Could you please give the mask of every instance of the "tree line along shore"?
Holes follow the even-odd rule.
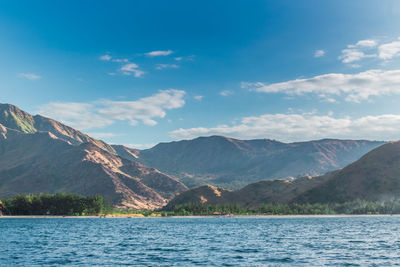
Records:
[[[17,216],[33,216],[37,215],[58,216],[97,216],[120,217],[148,217],[171,216],[194,216],[227,215],[334,215],[347,214],[351,215],[366,214],[400,214],[400,200],[394,199],[383,201],[374,201],[358,200],[341,203],[313,204],[301,204],[297,203],[285,204],[265,204],[255,207],[243,207],[239,205],[230,204],[222,205],[211,205],[196,203],[188,203],[176,206],[168,209],[150,210],[117,209],[105,202],[103,197],[98,195],[92,196],[80,196],[76,194],[66,193],[59,193],[55,194],[36,194],[20,195],[10,198],[0,200],[0,215]]]

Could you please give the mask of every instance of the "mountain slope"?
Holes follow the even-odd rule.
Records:
[[[0,197],[12,196],[19,193],[35,193],[46,192],[50,193],[61,192],[68,192],[86,195],[101,194],[108,200],[117,205],[135,208],[157,208],[163,206],[166,200],[174,195],[187,189],[184,185],[175,179],[156,170],[145,166],[139,163],[123,159],[104,150],[91,143],[86,143],[76,146],[70,144],[58,138],[50,132],[38,132],[31,134],[27,134],[0,126]]]
[[[383,144],[384,142],[357,140],[337,140],[327,139],[307,142],[285,143],[265,139],[259,140],[240,140],[218,136],[211,136],[182,141],[167,143],[161,143],[150,149],[135,152],[138,161],[175,176],[191,187],[203,184],[211,184],[232,189],[240,188],[250,183],[266,179],[309,175],[316,176],[343,167],[356,160],[369,151]]]
[[[33,116],[26,112],[21,110],[17,107],[9,104],[0,104],[0,124],[8,128],[18,130],[24,133],[34,133],[40,131],[45,131],[53,133],[57,137],[70,143],[76,145],[84,143],[92,143],[101,148],[116,155],[117,153],[112,146],[102,141],[93,138],[61,123],[49,118],[44,117],[40,115]]]
[[[62,192],[69,192],[84,195],[102,194],[105,199],[118,206],[149,209],[158,208],[164,205],[168,199],[187,189],[180,181],[153,168],[149,168],[138,162],[126,159],[133,156],[135,151],[121,146],[116,146],[121,153],[126,153],[125,157],[119,157],[117,152],[113,147],[51,119],[40,116],[32,116],[14,106],[6,104],[0,104],[0,122],[6,125],[0,124],[0,198],[11,196],[20,193],[24,194],[45,192],[49,193]]]
[[[398,198],[400,195],[400,142],[391,142],[373,150],[365,155],[359,160],[342,169],[332,174],[327,181],[316,187],[298,196],[294,201],[301,202],[311,202],[309,203],[321,202],[325,203],[330,202],[343,202],[358,199],[364,199],[373,201],[380,200],[385,200],[394,197]]]

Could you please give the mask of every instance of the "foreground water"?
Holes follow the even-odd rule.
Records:
[[[86,265],[84,266],[103,265],[185,266],[191,265],[220,266],[240,265],[245,266],[265,266],[287,265],[294,266],[349,265],[385,265],[392,266],[400,264],[400,217],[387,217],[302,218],[133,218],[99,219],[95,218],[11,219],[0,219],[0,266]]]

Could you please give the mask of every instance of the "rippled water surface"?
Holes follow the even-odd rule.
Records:
[[[392,266],[400,264],[400,217],[387,217],[304,218],[122,218],[112,219],[82,218],[0,219],[0,266],[82,265],[86,266],[101,265],[187,266],[195,265],[214,266],[229,266],[233,265],[252,266],[317,266],[326,265],[331,266],[344,265],[365,266],[382,265]]]

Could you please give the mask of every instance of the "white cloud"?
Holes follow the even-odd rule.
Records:
[[[150,143],[148,144],[122,144],[125,146],[129,148],[140,149],[147,149],[155,146],[157,144],[155,143]]]
[[[186,92],[181,90],[170,89],[168,90],[160,90],[157,94],[134,101],[118,101],[104,100],[87,103],[77,103],[55,102],[47,104],[39,108],[38,113],[45,116],[58,120],[69,126],[82,130],[105,127],[110,125],[117,121],[127,121],[132,125],[136,125],[140,122],[147,125],[152,126],[157,124],[155,118],[164,118],[167,110],[179,108],[185,104],[184,97]]]
[[[173,64],[156,64],[156,65],[155,69],[160,70],[170,68],[174,69],[179,68],[179,65]]]
[[[196,95],[195,97],[194,95],[194,99],[200,101],[202,100],[204,96],[200,95]]]
[[[372,96],[376,96],[396,94],[400,94],[400,70],[390,70],[386,71],[377,69],[378,70],[370,70],[356,74],[348,74],[334,73],[315,76],[311,78],[290,80],[285,82],[266,84],[261,82],[251,83],[242,83],[242,88],[247,88],[251,91],[267,93],[283,93],[289,95],[315,94],[323,98],[344,95],[346,101],[357,102],[367,99]]]
[[[127,59],[112,59],[113,62],[121,63],[125,63],[130,61]]]
[[[238,124],[232,125],[222,125],[211,128],[202,127],[176,130],[169,133],[172,138],[179,139],[192,139],[200,136],[221,135],[244,139],[262,138],[275,139],[280,141],[289,142],[328,138],[355,139],[386,140],[396,140],[400,139],[400,115],[394,114],[388,114],[376,116],[368,116],[357,118],[352,118],[348,117],[338,118],[333,117],[333,114],[325,115],[317,115],[313,113],[303,114],[265,114],[260,116],[246,117],[242,118]]]
[[[344,63],[351,63],[356,61],[360,61],[366,58],[377,58],[384,61],[387,61],[399,56],[400,56],[400,36],[397,40],[389,42],[383,43],[382,40],[380,46],[378,41],[370,39],[362,40],[359,41],[355,44],[348,45],[347,48],[342,50],[342,55],[338,58]],[[360,66],[357,63],[356,66]]]
[[[129,63],[124,65],[123,65],[120,70],[122,71],[124,75],[129,75],[133,74],[135,78],[136,77],[140,77],[145,74],[145,72],[141,70],[137,69],[140,67],[137,64],[133,63]]]
[[[107,55],[104,55],[100,56],[100,60],[105,61],[109,61],[113,58],[111,56],[106,54]]]
[[[120,63],[125,63],[129,62],[129,60],[124,58],[120,59],[118,58],[114,58],[111,56],[107,54],[106,55],[100,56],[100,60],[105,61],[110,61]]]
[[[39,114],[59,121],[67,125],[80,130],[84,130],[94,128],[100,128],[108,126],[112,124],[113,120],[109,118],[102,116],[96,112],[96,103],[87,103],[65,102],[52,102],[45,105],[41,106],[37,112]]]
[[[378,51],[379,49],[379,58],[383,59],[384,60],[389,60],[394,58],[400,56],[400,38],[396,41],[380,45]]]
[[[146,55],[151,57],[160,56],[167,56],[173,53],[173,51],[171,50],[167,50],[163,51],[154,51],[146,53]]]
[[[22,78],[23,78],[31,80],[36,80],[41,79],[41,76],[31,73],[20,73],[18,76]]]
[[[194,55],[188,55],[190,56],[186,56],[182,57],[183,56],[175,57],[174,60],[177,61],[194,61],[194,60],[196,56]]]
[[[229,90],[224,90],[219,93],[221,96],[228,96],[233,94],[233,92]]]
[[[346,49],[342,50],[342,55],[338,58],[341,59],[343,63],[351,63],[355,61],[359,61],[365,58],[377,57],[376,56],[376,54],[365,54],[364,52],[354,48],[349,48],[351,49]]]
[[[139,66],[137,64],[133,63],[128,63],[130,64],[126,64],[121,67],[121,70],[124,71],[132,72],[133,70],[138,68]]]
[[[314,54],[314,57],[319,58],[319,57],[323,57],[325,55],[325,51],[323,50],[316,50]]]
[[[376,47],[378,43],[374,40],[370,39],[364,39],[366,40],[361,40],[359,41],[355,44],[348,45],[347,48],[342,50],[342,55],[338,57],[344,63],[351,63],[357,61],[359,61],[365,58],[372,58],[377,57],[377,54],[369,52],[371,49]],[[352,64],[355,65],[357,64]]]
[[[367,39],[365,40],[361,40],[356,43],[356,46],[363,47],[371,48],[376,47],[378,43],[377,42],[377,41],[371,39]]]

